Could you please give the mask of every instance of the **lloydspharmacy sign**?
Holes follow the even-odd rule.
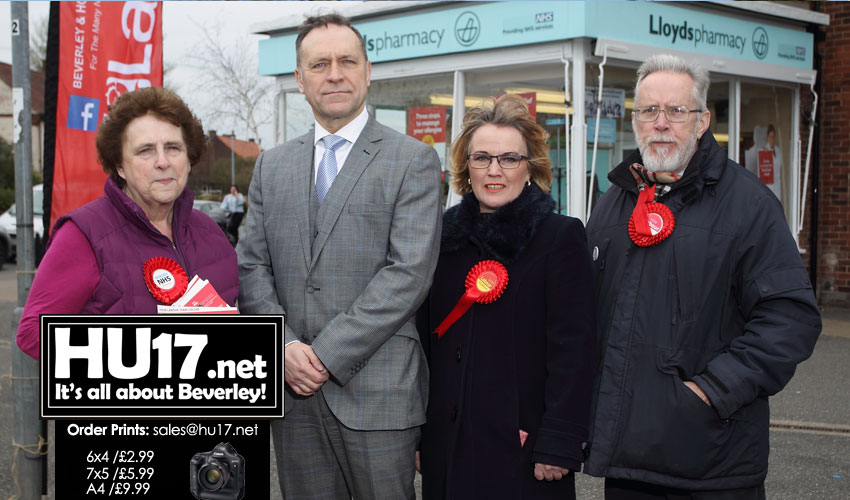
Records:
[[[707,46],[733,50],[739,55],[743,55],[747,44],[749,34],[737,32],[715,26],[708,26],[704,23],[697,24],[686,20],[665,18],[660,15],[649,14],[649,34],[667,39],[671,45],[686,45],[694,47]],[[760,36],[758,50],[754,47],[754,54],[761,60],[767,53],[767,37],[764,29],[758,30]]]

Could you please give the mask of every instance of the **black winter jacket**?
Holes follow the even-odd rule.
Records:
[[[682,179],[660,200],[675,214],[675,228],[671,236],[654,247],[638,248],[629,238],[627,226],[637,198],[637,186],[627,167],[642,160],[636,152],[608,175],[613,187],[598,202],[586,229],[594,261],[601,361],[591,435],[592,446],[585,470],[592,475],[636,480],[688,490],[745,488],[762,484],[767,473],[769,438],[769,397],[783,388],[793,375],[797,364],[810,356],[821,328],[821,320],[809,279],[777,199],[756,177],[731,160],[706,131]],[[713,403],[711,408],[682,383],[688,380],[696,382]]]
[[[445,213],[440,255],[431,290],[416,319],[431,371],[426,425],[422,429],[421,456],[424,500],[453,499],[567,500],[574,497],[574,473],[557,481],[538,481],[533,477],[534,462],[578,469],[583,459],[596,358],[593,316],[591,265],[584,228],[579,220],[553,213],[554,201],[533,184],[516,199],[484,218],[473,193]],[[487,258],[500,261],[510,274],[504,294],[492,304],[475,304],[439,338],[433,332],[463,295],[465,276],[474,265]],[[528,433],[524,447],[520,441],[520,429]]]

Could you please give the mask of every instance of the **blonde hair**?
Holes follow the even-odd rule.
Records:
[[[531,180],[544,192],[550,192],[553,176],[549,155],[548,134],[531,116],[524,98],[513,94],[509,94],[486,100],[479,106],[467,111],[463,121],[463,130],[455,140],[450,155],[451,163],[450,170],[452,188],[461,195],[471,192],[467,157],[472,137],[481,126],[488,124],[503,127],[513,127],[520,132],[527,146],[528,168]]]

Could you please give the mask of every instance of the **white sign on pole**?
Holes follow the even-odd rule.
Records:
[[[625,115],[625,90],[612,88],[603,88],[601,105],[602,109],[601,118],[623,118]],[[586,87],[585,94],[585,114],[589,117],[595,117],[597,112],[598,87]]]

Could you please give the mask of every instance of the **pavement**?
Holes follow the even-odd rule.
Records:
[[[850,383],[850,309],[826,308],[823,312],[823,330],[811,358],[800,365],[794,378],[782,392],[771,398],[770,467],[766,483],[767,498],[771,500],[850,500],[850,398],[848,392]],[[7,263],[0,272],[0,500],[12,499],[15,492],[11,471],[13,453],[12,436],[11,349],[15,335],[11,330],[12,314],[16,304],[16,273],[14,264]],[[577,474],[577,498],[581,500],[603,500],[602,479]],[[273,453],[270,449],[271,465],[269,473],[273,499],[281,499]],[[48,499],[55,497],[52,477],[49,482]]]

